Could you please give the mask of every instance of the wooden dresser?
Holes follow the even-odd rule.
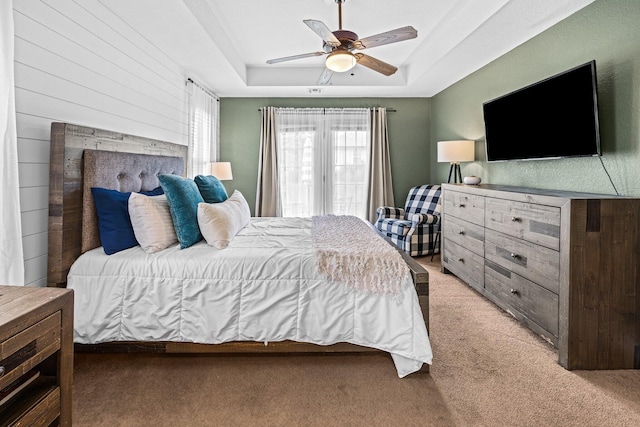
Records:
[[[460,184],[443,184],[442,270],[452,273],[556,346],[559,354],[559,364],[568,369],[640,369],[640,199],[581,193],[492,185],[468,186]]]
[[[6,396],[5,402],[0,405],[0,426],[46,426],[53,425],[71,426],[73,351],[73,291],[65,289],[0,286],[0,391],[9,387],[18,391],[11,397]],[[30,377],[32,381],[22,388],[18,387],[19,381]],[[0,402],[4,399],[0,393]]]

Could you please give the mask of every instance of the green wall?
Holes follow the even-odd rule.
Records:
[[[640,196],[640,21],[640,0],[597,0],[590,5],[435,96],[431,100],[431,182],[447,181],[448,165],[436,163],[436,141],[462,138],[476,140],[476,162],[461,165],[463,175],[479,175],[485,183],[516,185],[613,194],[614,190],[607,176],[607,170],[619,192],[624,195]],[[485,163],[484,131],[482,103],[519,88],[586,62],[596,59],[598,79],[602,158],[583,158],[537,161],[494,163]]]
[[[430,162],[428,146],[430,132],[429,128],[430,100],[426,98],[221,98],[220,103],[220,161],[231,161],[234,180],[224,183],[230,193],[235,189],[242,192],[254,213],[259,155],[261,117],[258,108],[265,106],[292,107],[370,107],[381,106],[397,110],[388,114],[388,127],[393,186],[396,205],[403,205],[408,191],[412,186],[428,183]]]

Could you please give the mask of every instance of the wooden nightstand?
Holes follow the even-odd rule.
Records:
[[[0,426],[24,425],[29,426],[47,426],[53,423],[63,426],[71,426],[72,398],[73,353],[73,291],[65,289],[0,286],[0,390],[7,388],[21,378],[25,379],[31,375],[36,378],[0,406]]]

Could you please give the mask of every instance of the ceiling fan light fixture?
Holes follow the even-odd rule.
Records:
[[[326,67],[330,70],[336,72],[345,72],[351,70],[357,63],[356,57],[350,52],[342,50],[336,51],[330,54],[329,55],[326,60]]]

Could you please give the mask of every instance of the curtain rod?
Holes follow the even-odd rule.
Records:
[[[329,108],[375,108],[373,107],[326,107]],[[387,112],[397,112],[397,110],[393,108],[385,108]],[[303,108],[315,108],[313,107],[300,107]],[[293,108],[291,107],[283,107],[286,108]],[[297,107],[292,107],[295,108],[299,108]],[[260,111],[260,109],[256,110],[259,111]],[[278,108],[280,108],[279,106]]]
[[[187,78],[187,82],[189,82],[193,84],[198,87],[211,96],[219,102],[219,98],[215,93],[203,86],[199,84],[192,79],[191,78]]]

